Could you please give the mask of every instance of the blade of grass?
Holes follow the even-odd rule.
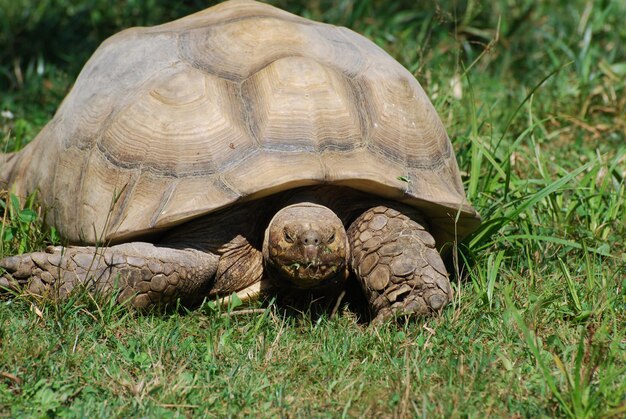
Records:
[[[542,357],[541,349],[526,324],[521,315],[513,303],[508,289],[505,293],[505,300],[508,308],[514,319],[516,324],[521,331],[527,346],[530,350],[542,374],[546,384],[555,398],[559,401],[560,405],[569,417],[575,417],[574,412],[572,412],[562,395],[552,374]]]
[[[566,175],[556,180],[531,196],[518,205],[509,205],[509,209],[501,216],[489,223],[485,223],[474,233],[466,240],[470,248],[477,249],[486,245],[488,240],[499,230],[505,225],[514,220],[523,212],[531,207],[557,190],[583,172],[591,167],[596,162],[589,162]]]
[[[562,259],[558,257],[559,266],[567,284],[570,296],[574,304],[577,314],[581,312],[582,308],[575,286],[570,273]]]

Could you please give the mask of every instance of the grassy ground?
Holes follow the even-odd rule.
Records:
[[[415,74],[430,95],[453,140],[469,197],[484,218],[483,228],[458,247],[455,275],[455,302],[439,317],[373,329],[361,325],[349,311],[333,318],[287,314],[274,304],[264,305],[260,313],[230,315],[209,305],[193,312],[140,314],[116,307],[110,299],[93,299],[84,294],[56,304],[25,297],[0,299],[0,412],[7,416],[252,415],[261,412],[268,416],[525,416],[616,417],[626,415],[626,65],[626,5],[621,1],[442,1],[418,8],[411,2],[338,1],[333,7],[323,1],[281,3],[292,11],[332,23],[348,25],[381,45]],[[156,23],[202,7],[192,0],[171,9],[158,0],[69,2],[0,0],[0,107],[0,139],[8,152],[25,145],[51,116],[84,61],[102,37],[130,25]],[[59,240],[59,234],[41,226],[40,210],[32,201],[22,205],[3,195],[2,256],[28,251]]]

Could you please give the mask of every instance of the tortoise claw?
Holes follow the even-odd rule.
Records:
[[[34,264],[28,255],[20,255],[16,256],[12,256],[0,259],[0,289],[7,289],[13,291],[19,291],[27,281],[31,277],[33,273]]]
[[[21,276],[22,271],[20,271],[21,264],[20,262],[21,256],[11,256],[0,260],[0,268],[4,269],[5,273],[14,274],[17,276]]]

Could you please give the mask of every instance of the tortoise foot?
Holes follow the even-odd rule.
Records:
[[[70,258],[64,254],[64,248],[60,247],[48,247],[45,252],[35,252],[26,254],[11,256],[0,260],[1,275],[0,278],[0,287],[15,291],[26,291],[38,295],[50,294],[54,284],[59,284],[59,278],[61,278]],[[69,283],[57,289],[61,295],[66,295],[71,289],[71,284]]]
[[[348,232],[352,247],[352,268],[360,280],[375,317],[373,322],[378,323],[401,316],[414,315],[422,316],[437,313],[453,298],[447,273],[439,253],[435,248],[435,240],[422,225],[399,211],[383,206],[379,206],[366,211],[353,222]]]

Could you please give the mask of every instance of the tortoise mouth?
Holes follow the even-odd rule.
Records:
[[[329,264],[318,262],[296,262],[282,267],[282,270],[300,286],[302,287],[315,286],[335,276],[345,266],[339,266],[335,264]]]
[[[288,283],[292,287],[300,289],[304,289],[323,288],[344,280],[347,275],[346,263],[325,263],[321,261],[293,261],[290,263],[280,263],[274,266],[280,275],[272,275],[278,277],[284,282]]]

